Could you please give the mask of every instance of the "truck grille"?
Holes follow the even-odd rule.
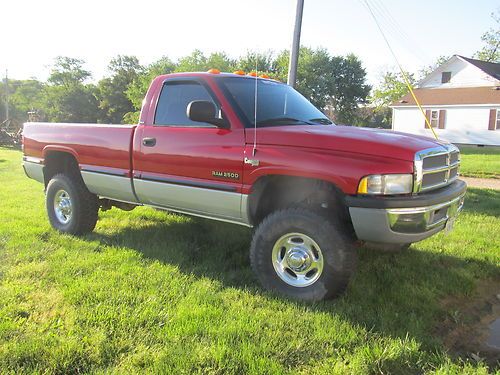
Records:
[[[448,185],[458,178],[459,174],[460,158],[460,153],[457,147],[453,145],[443,145],[442,147],[427,149],[416,153],[415,160],[415,172],[414,191],[415,193],[436,189]]]

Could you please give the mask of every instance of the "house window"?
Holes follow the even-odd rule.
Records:
[[[496,124],[495,129],[500,129],[500,110],[497,109],[496,112]]]
[[[450,82],[451,78],[451,72],[442,72],[441,83],[446,83]]]
[[[438,128],[439,126],[439,111],[437,110],[432,110],[431,113],[430,122],[432,127],[434,128]]]

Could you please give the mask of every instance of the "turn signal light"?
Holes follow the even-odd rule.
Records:
[[[207,73],[216,74],[220,74],[220,70],[213,68],[211,70],[210,68],[207,72]]]
[[[245,75],[245,72],[241,70],[236,70],[238,71],[234,71],[233,74],[241,75]]]

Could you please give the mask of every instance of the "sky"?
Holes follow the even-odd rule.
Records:
[[[45,81],[50,71],[50,66],[55,56],[68,56],[84,59],[95,81],[107,74],[106,66],[113,57],[119,54],[136,55],[142,64],[148,64],[164,56],[175,59],[191,53],[195,48],[207,53],[222,51],[235,58],[249,51],[281,50],[290,48],[294,23],[296,0],[252,0],[248,1],[228,0],[143,0],[139,1],[121,0],[2,0],[0,4],[3,35],[0,39],[0,74],[4,76],[6,68],[10,78],[23,79],[34,77]],[[495,23],[489,15],[500,7],[498,0],[422,0],[412,1],[390,0],[368,0],[404,69],[416,72],[420,67],[432,64],[439,56],[457,54],[470,56],[481,47],[480,36]],[[386,45],[363,0],[305,0],[302,28],[301,45],[326,48],[333,55],[357,54],[366,69],[369,83],[376,84],[385,70],[395,68],[395,62]]]

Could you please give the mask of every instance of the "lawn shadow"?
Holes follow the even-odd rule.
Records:
[[[344,319],[371,331],[402,339],[413,338],[422,344],[422,348],[432,350],[441,344],[439,339],[430,334],[440,328],[432,326],[433,322],[446,319],[448,314],[440,305],[440,299],[459,291],[472,292],[478,278],[494,278],[500,290],[500,275],[499,268],[481,260],[460,258],[444,253],[419,250],[419,245],[415,244],[407,251],[400,254],[385,254],[360,247],[357,272],[344,296],[336,300],[312,304],[293,301],[288,303],[301,305],[308,310],[336,314]],[[248,257],[251,235],[250,229],[234,225],[196,218],[183,222],[148,217],[149,225],[139,228],[128,228],[111,235],[97,232],[86,237],[92,240],[98,239],[102,244],[129,248],[138,251],[147,259],[177,266],[181,272],[199,277],[217,280],[225,287],[244,288],[252,293],[274,298],[281,298],[265,291],[259,286],[250,268]]]
[[[468,188],[464,205],[464,210],[469,211],[474,213],[483,214],[496,217],[500,216],[500,190],[486,189],[472,188]]]

